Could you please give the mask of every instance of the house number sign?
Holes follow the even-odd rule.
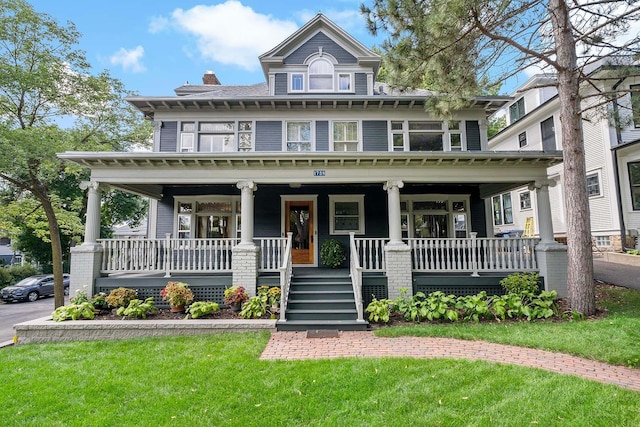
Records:
[[[314,170],[313,172],[313,176],[318,177],[322,177],[326,176],[326,171],[324,170]]]

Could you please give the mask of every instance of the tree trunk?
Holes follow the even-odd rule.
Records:
[[[62,248],[58,221],[51,203],[49,199],[46,195],[39,192],[33,192],[41,203],[47,217],[52,251],[52,263],[54,279],[54,309],[64,305],[65,301],[63,279]]]
[[[564,169],[565,199],[567,230],[568,260],[568,292],[570,308],[588,316],[595,312],[595,291],[593,281],[593,266],[589,207],[586,180],[586,171],[580,109],[579,82],[576,49],[569,17],[569,10],[564,0],[549,0],[549,6],[557,56],[558,86],[564,160],[563,165]]]

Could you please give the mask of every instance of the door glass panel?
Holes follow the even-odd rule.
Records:
[[[448,228],[448,214],[440,215],[435,215],[427,214],[425,215],[414,215],[415,238],[445,238],[449,237]]]
[[[292,205],[290,208],[289,222],[290,220],[290,230],[293,234],[293,240],[292,244],[294,249],[309,249],[310,242],[309,241],[309,224],[310,214],[308,206],[296,206]]]
[[[218,216],[213,215],[209,216],[198,216],[198,238],[225,238],[229,237],[229,232],[230,224],[228,216]]]
[[[466,215],[464,214],[455,214],[454,217],[455,237],[460,238],[465,238],[467,237],[466,232]]]

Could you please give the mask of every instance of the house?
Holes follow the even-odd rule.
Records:
[[[502,96],[479,96],[446,121],[425,111],[425,99],[433,94],[423,89],[401,94],[376,80],[381,58],[320,13],[284,41],[259,57],[266,81],[248,86],[223,85],[212,71],[205,73],[202,84],[177,87],[173,96],[134,96],[127,100],[155,124],[153,153],[64,152],[60,157],[90,169],[85,242],[72,252],[72,288],[86,285],[98,292],[127,284],[157,298],[167,276],[189,282],[199,299],[221,301],[225,286],[243,284],[252,295],[260,285],[281,285],[284,298],[278,328],[337,327],[343,329],[365,327],[363,308],[371,298],[398,297],[403,288],[413,292],[440,290],[453,293],[500,292],[499,279],[514,271],[539,271],[547,288],[566,295],[566,247],[554,243],[550,219],[544,224],[540,239],[494,239],[484,200],[499,191],[530,185],[547,195],[547,169],[563,161],[560,151],[494,152],[487,150],[487,117],[512,100]],[[147,239],[98,239],[100,188],[107,185],[151,198]],[[318,256],[326,240],[339,239],[346,249],[347,259],[340,270],[323,269]],[[544,215],[550,211],[549,204],[540,203]]]
[[[582,90],[584,95],[583,107],[585,111],[582,123],[584,138],[587,186],[590,208],[592,240],[595,251],[618,251],[634,246],[634,239],[640,227],[640,138],[640,106],[632,107],[632,97],[640,97],[640,77],[624,77],[608,74],[614,65],[601,63],[591,68],[590,75],[593,79],[589,85],[585,84]],[[489,140],[490,150],[551,151],[562,149],[561,143],[562,139],[559,113],[560,109],[554,75],[539,74],[532,77],[516,91],[514,100],[505,105],[508,126]],[[534,234],[538,234],[538,223],[535,193],[524,187],[493,195],[489,202],[495,234],[505,233],[514,230],[521,233],[527,228]],[[557,184],[549,189],[552,209],[553,226],[556,238],[563,242],[566,238],[566,215],[564,200],[564,174],[561,165],[554,165],[548,169],[548,176]],[[589,111],[587,107],[600,103],[602,98],[590,96],[595,93],[592,85],[596,85],[601,92],[625,91],[626,95],[610,102],[602,108]],[[615,126],[611,117],[619,117],[620,126]]]

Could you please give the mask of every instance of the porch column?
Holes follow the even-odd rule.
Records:
[[[549,187],[554,187],[556,183],[552,180],[540,180],[529,185],[529,191],[536,191],[539,236],[541,240],[535,248],[539,274],[543,277],[546,290],[554,290],[558,293],[558,297],[567,297],[567,246],[556,242],[553,236],[553,228],[549,192]]]
[[[237,188],[241,189],[241,240],[240,244],[244,246],[254,246],[254,197],[253,193],[257,190],[257,185],[252,181],[241,181],[237,183]]]
[[[241,190],[241,240],[239,244],[233,248],[233,261],[232,259],[233,273],[232,282],[234,286],[243,286],[251,297],[256,295],[257,279],[259,273],[260,261],[260,248],[254,244],[254,192],[257,188],[256,184],[252,181],[239,181],[236,186]]]
[[[87,210],[85,222],[85,233],[84,242],[79,246],[71,247],[70,266],[70,272],[71,274],[69,296],[75,296],[79,290],[84,290],[90,295],[95,294],[94,281],[100,274],[103,252],[102,245],[96,243],[100,236],[100,204],[101,200],[100,183],[93,181],[85,181],[80,183],[80,188],[84,190],[88,190],[87,199]]]
[[[408,289],[409,295],[413,295],[412,280],[411,250],[409,246],[402,241],[400,197],[399,190],[405,185],[400,179],[395,181],[387,181],[383,188],[387,191],[388,199],[389,242],[385,246],[385,270],[387,278],[388,288],[388,297],[392,299],[400,296],[400,288]]]
[[[389,244],[394,245],[404,244],[402,241],[401,214],[400,199],[400,188],[403,188],[404,184],[400,179],[396,181],[387,181],[382,188],[388,193],[388,211],[389,233]]]

